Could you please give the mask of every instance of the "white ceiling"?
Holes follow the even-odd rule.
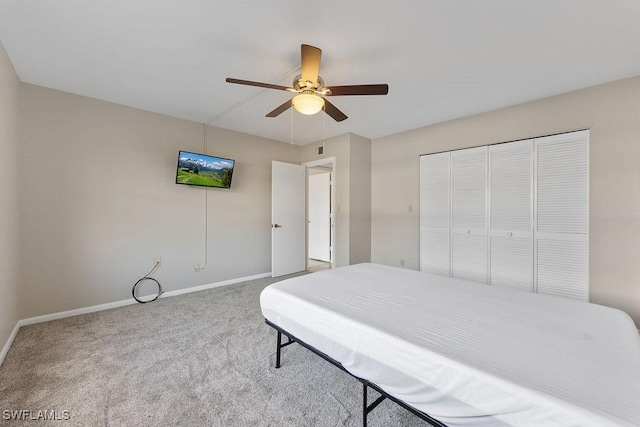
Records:
[[[294,143],[302,145],[347,132],[373,138],[640,74],[640,0],[402,0],[398,1],[194,0],[0,0],[0,37],[22,81],[199,122],[213,121],[213,125],[290,143],[292,123]],[[309,117],[287,112],[276,118],[264,118],[265,114],[291,97],[290,93],[224,83],[227,76],[288,86],[298,72],[301,43],[311,44],[324,50],[320,73],[327,85],[389,83],[389,96],[331,97],[331,101],[350,118],[339,124],[321,114]]]

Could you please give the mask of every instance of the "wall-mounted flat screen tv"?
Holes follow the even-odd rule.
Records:
[[[230,159],[184,151],[179,151],[177,168],[176,183],[194,186],[198,186],[220,188],[230,188],[231,184],[235,161]]]

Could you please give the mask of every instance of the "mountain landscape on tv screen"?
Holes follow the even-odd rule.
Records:
[[[199,158],[192,158],[185,155],[181,155],[178,162],[177,178],[176,182],[180,184],[225,188],[229,188],[231,183],[233,168],[233,163],[226,159],[212,158],[210,162]]]

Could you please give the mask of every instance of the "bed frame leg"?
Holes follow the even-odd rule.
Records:
[[[280,368],[281,364],[280,365],[281,357],[281,347],[282,349],[281,342],[281,338],[282,334],[279,330],[277,333],[277,346],[276,359],[276,363],[275,367],[276,369]]]
[[[296,342],[288,336],[287,337],[287,343],[286,341],[283,345],[282,340],[282,335],[283,335],[281,331],[277,331],[277,344],[276,359],[276,363],[275,368],[280,368],[281,364],[281,350],[282,348],[292,344]]]
[[[367,407],[367,385],[364,381],[363,384],[363,427],[367,427],[367,418],[368,414]]]
[[[365,380],[361,380],[363,387],[363,427],[367,427],[367,420],[368,414],[372,411],[381,403],[386,399],[386,395],[383,394],[379,397],[373,402],[369,406],[368,402],[367,395],[368,384],[370,384]]]

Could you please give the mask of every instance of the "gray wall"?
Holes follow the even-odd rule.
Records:
[[[174,184],[178,149],[204,152],[204,125],[27,84],[21,84],[19,164],[27,170],[18,181],[20,196],[20,292],[19,317],[23,318],[127,299],[134,282],[152,268],[154,256],[162,256],[162,266],[154,275],[167,291],[270,272],[271,256],[271,160],[300,163],[300,147],[213,127],[208,129],[208,153],[237,160],[231,190],[194,188]],[[198,274],[193,271],[193,264],[203,263],[205,193],[208,197],[209,249],[208,266]]]
[[[587,128],[591,129],[590,159],[590,301],[623,309],[640,325],[640,203],[640,76],[469,117],[373,140],[372,148],[372,261],[397,266],[400,258],[406,259],[408,268],[419,269],[419,155],[429,153],[515,140]],[[409,212],[408,206],[413,204],[413,212]]]
[[[17,225],[18,205],[17,174],[17,153],[18,136],[17,125],[19,81],[11,63],[2,44],[0,42],[0,255],[0,310],[0,351],[3,347],[18,320],[17,306],[18,274]]]
[[[350,264],[369,262],[371,258],[371,140],[354,134],[350,134],[350,227],[349,232],[350,248]]]
[[[337,267],[363,262],[370,262],[371,246],[370,242],[371,230],[371,162],[371,140],[354,134],[348,133],[327,140],[324,149],[324,154],[320,156],[313,156],[313,149],[322,143],[315,143],[302,147],[302,162],[304,163],[329,157],[336,157],[336,163],[334,172],[336,207],[335,230],[336,241],[335,248],[335,262]]]

